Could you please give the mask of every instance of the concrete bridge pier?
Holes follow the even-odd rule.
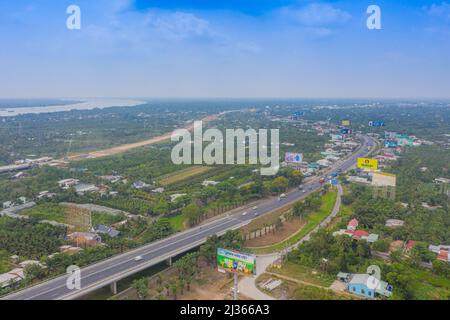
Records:
[[[110,284],[110,289],[112,294],[116,295],[118,292],[117,286],[117,282],[114,282]]]
[[[166,262],[168,266],[172,266],[172,257],[171,257],[167,259]]]

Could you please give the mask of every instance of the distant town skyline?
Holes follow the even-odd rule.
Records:
[[[61,1],[41,0],[24,0],[19,2],[7,1],[0,2],[0,70],[0,98],[120,97],[125,98],[227,98],[246,99],[295,98],[426,99],[450,99],[450,2],[415,0],[407,1],[370,1],[246,0],[191,1],[171,0],[65,0]],[[366,25],[368,15],[366,11],[369,5],[378,5],[381,9],[382,30],[369,30]],[[69,16],[66,11],[71,4],[81,9],[81,30],[69,30],[65,24]]]

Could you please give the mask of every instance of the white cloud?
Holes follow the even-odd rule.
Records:
[[[427,12],[432,16],[435,16],[449,18],[450,20],[450,3],[444,2],[440,3],[442,4],[433,4],[429,7],[426,7]]]
[[[337,25],[342,24],[350,20],[351,16],[348,12],[344,11],[329,4],[316,3],[313,3],[301,8],[294,6],[289,6],[281,8],[279,11],[282,17],[298,22],[306,26],[316,26]]]
[[[208,37],[212,35],[208,21],[198,17],[191,13],[177,11],[175,12],[164,12],[150,11],[146,13],[145,22],[146,25],[154,29],[158,34],[164,38],[173,39],[171,40],[184,39],[194,37]]]

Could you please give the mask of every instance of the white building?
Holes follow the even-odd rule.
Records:
[[[71,178],[69,179],[65,179],[58,181],[58,184],[60,188],[67,189],[76,185],[80,182],[78,181],[80,180]]]
[[[7,273],[1,274],[0,277],[0,288],[6,288],[24,279],[25,277],[23,268],[15,268]]]
[[[178,194],[174,194],[170,195],[171,201],[172,202],[173,202],[177,199],[179,198],[188,195],[185,193],[176,193]]]
[[[210,186],[214,186],[218,184],[218,182],[209,180],[206,180],[202,182],[202,186],[206,187],[212,185]]]
[[[45,268],[45,265],[36,260],[28,260],[24,261],[18,264],[24,269],[28,266],[32,265],[36,265],[42,268]]]
[[[3,209],[7,209],[13,206],[13,202],[11,201],[6,201],[5,203],[4,201],[2,205]]]
[[[325,159],[320,159],[322,160],[318,160],[316,163],[321,166],[324,167],[329,167],[331,164],[331,162]]]
[[[79,184],[75,186],[75,191],[79,194],[81,195],[86,193],[95,192],[99,190],[94,184]]]
[[[403,220],[395,219],[388,219],[386,222],[385,226],[391,228],[398,228],[404,226],[405,222]]]
[[[55,193],[51,193],[48,191],[42,191],[38,194],[37,198],[39,199],[46,198],[52,198],[57,195]]]
[[[366,178],[354,176],[349,176],[347,179],[347,181],[353,183],[357,183],[369,185],[371,182]]]

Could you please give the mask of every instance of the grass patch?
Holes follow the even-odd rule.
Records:
[[[252,221],[247,225],[240,229],[242,234],[246,234],[265,227],[265,226],[274,224],[276,223],[278,218],[282,216],[283,214],[287,214],[292,206],[293,205],[289,205],[272,212],[268,214],[262,216]],[[249,209],[248,214],[252,214],[254,210]]]
[[[11,270],[12,268],[11,264],[9,260],[9,256],[8,252],[4,250],[0,250],[0,274],[6,273],[7,272]]]
[[[276,299],[291,300],[353,300],[354,298],[348,295],[340,294],[333,291],[325,287],[321,287],[316,284],[312,284],[312,281],[307,283],[302,281],[304,279],[297,279],[289,275],[282,275],[278,276],[272,273],[264,273],[257,278],[257,283],[260,288],[260,290],[272,296]],[[262,283],[269,279],[275,280],[278,279],[282,281],[282,284],[278,287],[271,291],[266,290],[260,287]],[[290,278],[283,278],[283,276],[287,276]],[[313,269],[307,271],[309,272]]]
[[[331,290],[329,290],[301,284],[296,284],[296,288],[293,295],[295,300],[349,300],[349,297],[337,294]]]
[[[36,206],[32,208],[24,210],[21,214],[34,218],[38,220],[47,220],[54,221],[62,223],[66,223],[66,208],[57,204],[51,203],[45,203]]]
[[[176,232],[181,231],[185,229],[185,224],[186,218],[183,214],[179,214],[174,216],[168,217],[169,222],[172,227]]]
[[[186,180],[191,177],[205,173],[211,170],[212,168],[213,167],[201,166],[194,166],[189,168],[178,171],[162,177],[160,178],[159,182],[162,186],[166,186],[182,181]]]
[[[44,220],[55,221],[61,223],[71,223],[68,220],[68,215],[70,208],[56,204],[52,203],[44,203],[29,209],[24,210],[22,214],[34,218],[38,220]],[[94,225],[101,224],[105,225],[110,226],[125,219],[125,215],[113,215],[102,213],[92,212],[92,224]]]
[[[294,263],[289,261],[284,263],[281,269],[275,268],[271,268],[270,272],[279,274],[294,278],[298,280],[317,285],[325,287],[329,287],[335,279],[335,277],[317,271],[312,268]]]
[[[94,226],[98,224],[107,225],[105,226],[110,226],[121,221],[125,220],[126,217],[123,215],[111,215],[103,213],[93,212],[92,215],[92,223]]]
[[[424,300],[446,300],[450,299],[450,279],[445,277],[435,275],[428,271],[417,269],[410,268],[409,271],[413,279],[415,280],[412,285],[414,289],[415,299]]]
[[[287,239],[276,244],[270,246],[249,248],[248,249],[257,254],[265,254],[274,252],[279,251],[286,247],[293,245],[299,241],[316,227],[330,214],[333,209],[337,196],[337,191],[330,191],[322,197],[323,201],[321,208],[316,212],[309,214],[306,219],[307,223],[296,233],[292,236]]]
[[[351,206],[345,205],[341,203],[340,210],[336,217],[335,216],[327,227],[327,230],[335,230],[338,224],[342,223],[340,222],[354,215],[354,211]]]

